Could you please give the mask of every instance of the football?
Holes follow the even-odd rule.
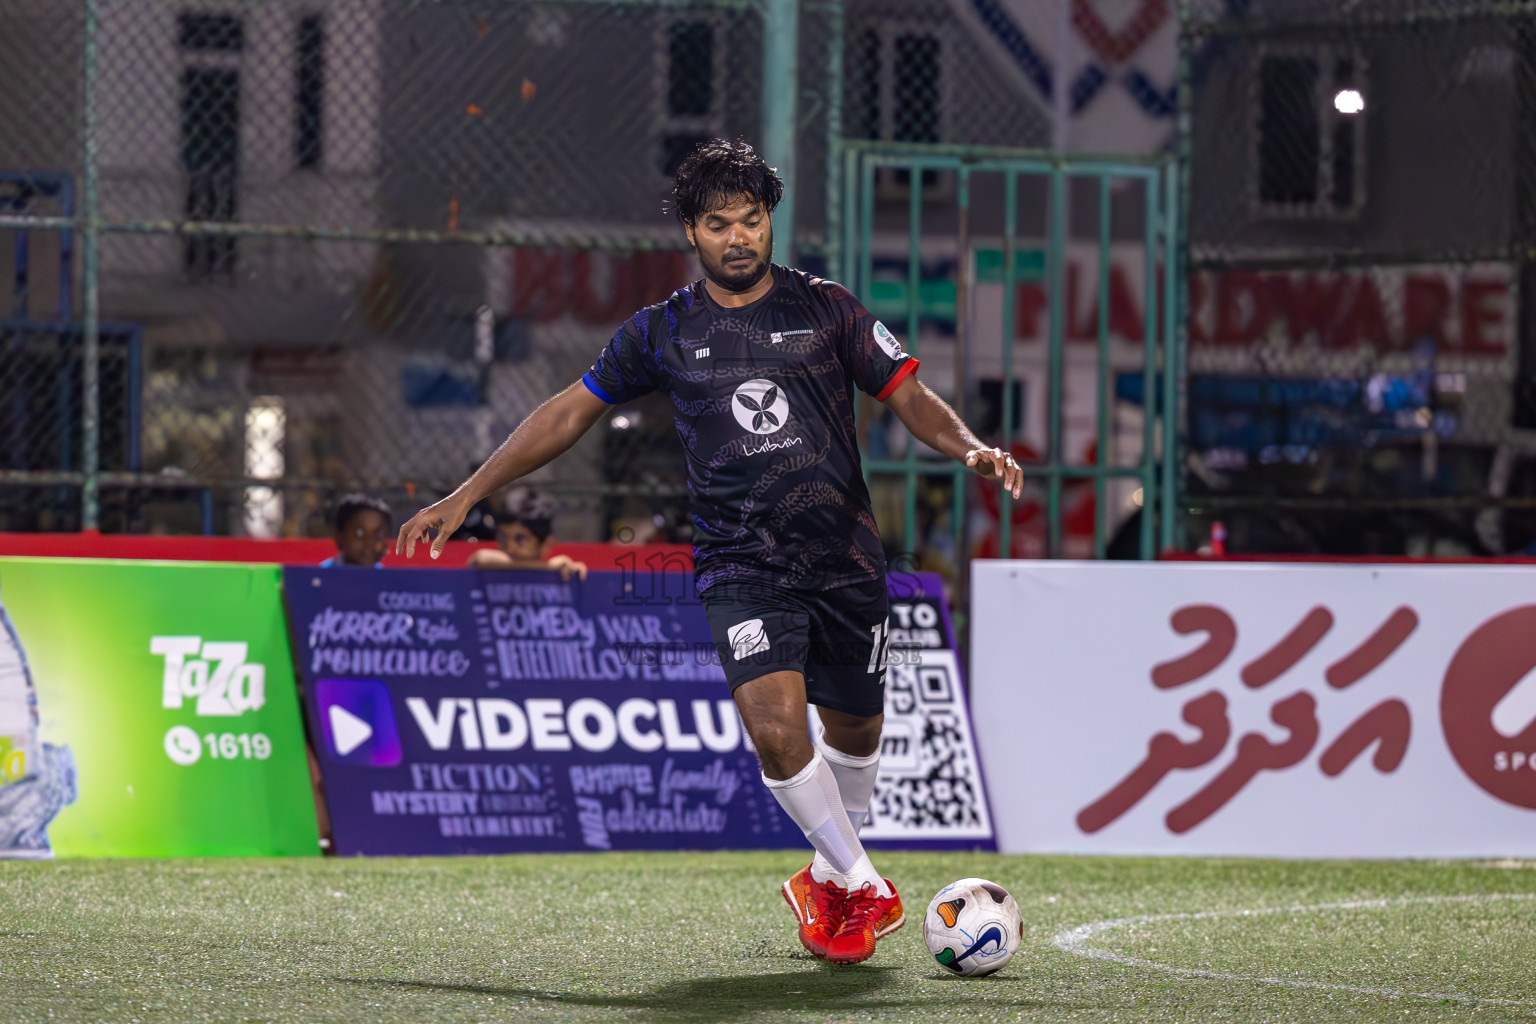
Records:
[[[923,936],[928,949],[943,967],[960,976],[981,976],[996,972],[1007,964],[1018,949],[1022,928],[1019,908],[1013,897],[1001,885],[979,878],[965,878],[946,886],[930,902],[923,920]]]

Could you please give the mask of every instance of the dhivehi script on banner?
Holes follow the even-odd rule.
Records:
[[[973,692],[980,750],[993,777],[1011,780],[993,792],[999,846],[1006,852],[1143,853],[1348,857],[1536,856],[1536,609],[1528,566],[1133,563],[978,562],[974,570]]]

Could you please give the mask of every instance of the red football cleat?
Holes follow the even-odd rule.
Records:
[[[848,898],[846,891],[834,883],[815,881],[808,866],[783,883],[782,891],[797,920],[799,938],[805,948],[818,957],[826,958],[828,944],[842,925],[844,901]]]
[[[849,964],[862,962],[874,954],[877,940],[898,930],[905,922],[903,906],[894,886],[887,879],[886,883],[891,889],[891,897],[879,897],[873,884],[867,883],[859,890],[848,893],[844,904],[842,925],[827,945],[826,958],[833,962]]]

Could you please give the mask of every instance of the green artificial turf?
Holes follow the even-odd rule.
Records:
[[[1304,862],[1176,859],[1045,858],[958,854],[878,854],[877,863],[902,889],[911,920],[866,965],[833,968],[802,952],[777,887],[805,858],[783,853],[542,856],[445,860],[245,860],[0,863],[0,1022],[112,1021],[560,1021],[687,1022],[866,1021],[1536,1021],[1536,898],[1482,899],[1490,893],[1536,897],[1536,870],[1529,864]],[[1024,943],[1000,975],[972,980],[950,977],[930,959],[921,941],[919,916],[939,886],[969,874],[991,878],[1013,891],[1023,911]],[[1387,904],[1244,915],[1160,916],[1374,901]],[[1060,939],[1074,928],[1120,920],[1084,940]],[[1097,951],[1097,958],[1064,951],[1061,946]]]

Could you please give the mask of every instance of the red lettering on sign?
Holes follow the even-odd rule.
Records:
[[[1233,798],[1260,772],[1279,770],[1293,766],[1305,758],[1317,741],[1319,726],[1316,716],[1316,701],[1309,692],[1302,691],[1274,704],[1270,718],[1290,734],[1281,743],[1275,744],[1259,733],[1246,733],[1239,742],[1235,759],[1204,787],[1186,801],[1168,813],[1164,822],[1171,831],[1179,835],[1195,827],[1213,814]]]
[[[1289,337],[1293,344],[1301,342],[1310,334],[1326,345],[1333,336],[1349,279],[1335,275],[1302,274],[1296,275],[1276,274],[1268,275],[1266,283],[1272,309],[1276,317],[1286,320]]]
[[[1124,266],[1113,264],[1109,272],[1108,300],[1110,333],[1130,342],[1141,342],[1145,338],[1143,314],[1134,295]],[[1091,308],[1078,340],[1097,340],[1098,330],[1098,306],[1096,300]]]
[[[1268,295],[1259,274],[1241,271],[1222,274],[1217,281],[1215,336],[1222,344],[1248,344],[1259,338],[1271,320]]]
[[[1450,287],[1441,276],[1429,274],[1412,274],[1407,277],[1404,286],[1404,333],[1409,343],[1428,337],[1442,346],[1446,343],[1445,326],[1451,310],[1452,296]]]
[[[1167,828],[1178,834],[1192,829],[1233,799],[1258,772],[1279,770],[1299,764],[1314,749],[1320,734],[1316,699],[1306,690],[1274,703],[1269,716],[1290,734],[1281,743],[1272,743],[1259,733],[1249,733],[1240,740],[1234,760],[1194,795],[1166,815]],[[1105,828],[1141,801],[1172,770],[1199,767],[1210,762],[1224,749],[1231,732],[1226,695],[1216,690],[1184,705],[1181,717],[1202,733],[1193,743],[1183,743],[1173,733],[1159,732],[1149,741],[1146,756],[1126,777],[1076,816],[1079,827],[1089,833]],[[1394,772],[1406,755],[1411,729],[1409,710],[1401,700],[1389,699],[1370,709],[1345,729],[1319,758],[1320,771],[1335,777],[1375,743],[1374,764],[1380,772]],[[1229,612],[1212,605],[1188,605],[1170,615],[1170,627],[1179,635],[1206,633],[1205,640],[1194,650],[1152,668],[1152,684],[1160,689],[1176,687],[1214,672],[1235,649],[1238,629]],[[1473,635],[1448,672],[1447,692],[1474,689],[1476,709],[1471,717],[1478,728],[1486,729],[1492,701],[1523,676],[1536,656],[1527,653],[1505,664],[1463,655],[1469,646],[1478,653],[1488,646],[1480,637],[1491,628],[1506,629],[1502,619]],[[1416,630],[1419,619],[1412,607],[1398,606],[1369,636],[1329,666],[1324,675],[1333,689],[1349,687],[1381,666]],[[1292,669],[1331,631],[1335,618],[1327,607],[1315,606],[1279,641],[1244,667],[1239,677],[1250,687],[1263,686]],[[1459,724],[1446,717],[1448,738],[1462,767],[1485,767],[1484,749],[1466,757],[1457,745]],[[1530,606],[1508,630],[1536,634],[1525,627],[1536,618],[1536,606]],[[1483,773],[1501,783],[1509,774]],[[1535,719],[1528,728],[1536,736]]]
[[[1019,285],[1016,291],[1015,310],[1015,320],[1016,336],[1025,339],[1038,339],[1042,337],[1041,317],[1046,313],[1048,302],[1046,292],[1042,284],[1024,283]]]
[[[1242,669],[1241,678],[1248,687],[1256,689],[1266,685],[1291,668],[1316,646],[1330,630],[1334,621],[1330,611],[1326,607],[1318,606],[1310,610],[1288,634],[1272,647]]]
[[[597,253],[581,250],[522,247],[512,250],[510,265],[512,274],[511,307],[506,314],[548,322],[568,314],[581,323],[611,325],[631,314],[634,310],[664,299],[670,292],[687,283],[689,275],[688,255],[679,251],[646,251],[627,253]],[[608,278],[607,288],[599,287],[600,275]]]
[[[1182,710],[1183,719],[1202,733],[1193,743],[1184,743],[1173,733],[1159,732],[1149,740],[1147,756],[1124,779],[1098,800],[1081,811],[1076,820],[1080,829],[1086,833],[1096,832],[1120,817],[1142,799],[1172,770],[1199,767],[1215,759],[1226,746],[1231,729],[1227,713],[1227,700],[1220,692],[1212,692],[1187,703]]]
[[[1185,606],[1175,611],[1169,619],[1175,633],[1183,635],[1199,632],[1207,633],[1207,641],[1191,652],[1175,660],[1159,664],[1152,670],[1151,679],[1155,687],[1162,689],[1177,687],[1204,676],[1219,666],[1231,652],[1235,645],[1237,633],[1236,625],[1225,611],[1214,605]]]
[[[1411,731],[1411,718],[1407,707],[1401,700],[1389,699],[1370,709],[1344,730],[1319,759],[1319,766],[1326,776],[1335,777],[1375,742],[1379,744],[1373,759],[1374,766],[1382,773],[1390,773],[1398,767],[1406,754]]]
[[[1505,346],[1488,335],[1502,325],[1504,317],[1502,303],[1493,300],[1502,300],[1507,293],[1507,283],[1495,280],[1464,278],[1461,283],[1461,346],[1468,354],[1504,354]]]
[[[1329,666],[1324,675],[1328,684],[1335,689],[1345,689],[1376,668],[1403,644],[1416,628],[1419,620],[1412,607],[1402,606],[1395,610],[1374,633],[1352,651]]]
[[[1332,347],[1351,348],[1364,341],[1381,346],[1389,346],[1392,342],[1383,307],[1380,293],[1373,278],[1362,275],[1357,278],[1348,310],[1332,343]]]

